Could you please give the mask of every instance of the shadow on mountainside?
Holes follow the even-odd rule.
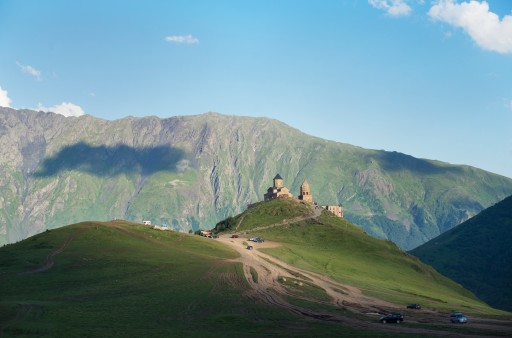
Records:
[[[391,171],[409,171],[421,174],[449,174],[447,173],[459,174],[463,173],[463,169],[459,166],[444,164],[436,164],[429,160],[419,159],[412,156],[397,152],[378,151],[375,155],[368,155],[374,158],[381,164],[384,169]]]
[[[144,148],[135,148],[125,145],[120,144],[115,146],[94,146],[81,142],[76,144],[64,147],[55,155],[44,160],[39,168],[34,174],[35,177],[48,177],[53,176],[63,171],[75,170],[85,172],[97,176],[112,176],[137,173],[147,176],[160,171],[178,171],[179,167],[178,162],[185,158],[185,151],[168,146],[159,146]]]

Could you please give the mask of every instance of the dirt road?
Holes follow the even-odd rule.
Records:
[[[406,318],[407,323],[420,324],[424,327],[414,327],[391,324],[383,325],[378,321],[382,313],[403,312],[404,308],[403,304],[398,305],[364,295],[358,288],[337,282],[317,273],[298,268],[267,254],[263,253],[259,249],[280,246],[276,243],[253,243],[244,238],[230,238],[230,235],[220,236],[218,240],[236,250],[240,255],[239,259],[232,260],[243,264],[243,270],[246,278],[252,289],[248,292],[247,296],[252,299],[284,308],[295,314],[308,318],[341,323],[350,327],[418,335],[433,336],[468,337],[467,333],[459,333],[453,330],[454,326],[448,322],[446,314],[439,313],[428,310],[422,310]],[[291,304],[286,300],[286,296],[292,295],[282,281],[286,279],[300,280],[304,283],[311,283],[323,289],[331,299],[330,304],[350,311],[356,315],[346,316],[341,314],[325,313],[320,313]],[[503,320],[491,321],[475,318],[463,328],[474,327],[477,334],[469,336],[476,337],[500,336],[507,337],[512,335],[512,323]],[[256,282],[253,277],[254,270],[258,276]],[[252,245],[254,249],[248,250],[246,245]]]

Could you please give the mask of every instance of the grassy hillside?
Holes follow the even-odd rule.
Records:
[[[460,283],[490,304],[495,307],[512,311],[512,195],[504,200],[489,208],[453,229],[411,251],[412,254],[418,257],[423,261],[433,266],[439,271]]]
[[[241,231],[253,229],[259,227],[272,225],[300,217],[305,217],[314,214],[309,205],[298,203],[290,199],[276,199],[265,202],[260,202],[250,206],[250,208],[243,213],[234,217],[230,217],[216,224],[215,231]]]
[[[271,241],[280,243],[280,247],[261,250],[293,265],[328,276],[341,282],[361,288],[366,294],[396,303],[420,303],[425,307],[446,311],[457,309],[461,311],[488,314],[498,314],[503,312],[493,309],[476,298],[472,293],[400,249],[392,242],[375,239],[346,220],[335,217],[325,210],[320,218],[312,218],[282,226],[250,232],[250,236],[259,236]],[[274,200],[248,210],[237,217],[241,220],[240,229],[248,230],[259,225],[257,222],[252,221],[253,215],[273,213],[279,214],[281,210],[290,208],[290,204],[294,204],[299,208],[306,207],[301,204],[287,200]]]
[[[236,251],[229,238],[215,240],[177,232],[154,230],[139,224],[122,221],[81,223],[45,232],[20,242],[0,248],[0,336],[5,337],[229,337],[290,337],[348,336],[369,337],[429,336],[448,333],[494,335],[510,328],[506,321],[507,313],[489,308],[469,292],[402,251],[394,243],[375,239],[351,224],[325,213],[319,217],[309,206],[287,200],[277,200],[257,205],[234,218],[239,226],[238,230],[261,236],[274,243],[272,248]],[[253,286],[267,279],[274,263],[259,258],[258,251],[264,251],[292,265],[325,275],[333,279],[359,288],[378,303],[381,298],[397,305],[401,310],[406,303],[421,302],[428,312],[407,313],[407,322],[397,327],[384,326],[377,322],[378,314],[368,314],[356,304],[332,303],[332,295],[303,275],[289,270],[295,278],[279,278],[275,281],[288,291],[280,295],[278,287],[265,288],[264,299]],[[446,312],[457,309],[476,316],[489,315],[498,316],[499,325],[488,328],[468,326],[458,328],[446,323]],[[243,259],[243,255],[267,265],[256,269]],[[275,303],[274,297],[283,297],[290,307],[282,306],[283,302]],[[343,287],[336,292],[344,294]]]
[[[18,243],[0,248],[0,336],[8,337],[236,337],[289,336],[291,331],[296,337],[329,336],[397,336],[371,330],[355,329],[337,323],[315,320],[305,320],[281,308],[274,307],[244,295],[250,289],[240,264],[228,261],[237,256],[235,252],[214,240],[181,233],[153,230],[138,224],[117,221],[113,222],[86,222],[45,232]]]

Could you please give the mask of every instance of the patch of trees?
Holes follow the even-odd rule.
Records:
[[[230,216],[224,220],[217,223],[215,227],[215,231],[219,232],[228,229],[234,229],[236,226],[236,220],[235,218]]]

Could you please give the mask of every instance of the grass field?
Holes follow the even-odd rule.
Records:
[[[398,337],[399,333],[381,331],[373,319],[332,303],[328,294],[301,273],[285,268],[294,277],[279,278],[279,282],[287,291],[287,301],[309,311],[358,319],[364,325],[351,328],[348,324],[299,315],[255,297],[237,253],[217,240],[177,232],[154,230],[142,225],[123,221],[85,222],[45,232],[20,242],[0,248],[0,337],[161,337],[334,337]],[[240,229],[253,230],[250,236],[260,236],[279,245],[272,248],[257,248],[292,265],[328,276],[337,281],[358,287],[366,294],[398,304],[421,303],[424,308],[447,312],[454,310],[486,316],[511,316],[507,313],[490,308],[468,291],[400,249],[392,242],[375,239],[357,227],[324,211],[320,218],[305,218],[301,221],[261,230],[255,228],[311,215],[311,207],[288,200],[276,200],[256,206],[233,218]],[[257,271],[251,267],[249,280],[260,284],[265,270]],[[474,333],[475,328],[443,328],[446,332]],[[424,324],[404,323],[403,327],[421,329]],[[500,331],[483,330],[480,334],[485,335]],[[268,264],[276,264],[269,258],[265,258]]]
[[[237,254],[214,240],[176,232],[153,230],[138,224],[116,221],[107,223],[87,222],[45,232],[21,242],[0,248],[0,337],[231,337],[294,336],[301,337],[324,336],[387,336],[382,333],[349,328],[338,324],[300,318],[283,309],[270,306],[242,295],[250,288],[243,276],[241,264],[230,262]]]
[[[420,303],[425,307],[448,312],[454,310],[487,315],[502,315],[507,313],[490,307],[478,299],[470,292],[451,280],[439,274],[432,268],[422,263],[416,258],[404,252],[391,242],[379,240],[367,235],[364,231],[346,221],[332,216],[327,211],[318,219],[310,219],[289,225],[253,232],[250,236],[261,236],[268,240],[281,243],[281,247],[261,250],[296,266],[323,274],[341,282],[361,288],[366,294],[398,304]]]

